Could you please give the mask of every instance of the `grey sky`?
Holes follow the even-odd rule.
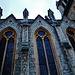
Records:
[[[0,0],[0,6],[3,10],[3,14],[2,18],[6,18],[7,17],[11,14],[12,14],[17,18],[23,18],[23,14],[22,14],[24,9],[27,8],[29,12],[29,18],[33,19],[32,18],[34,19],[39,13],[43,18],[46,14],[47,15],[49,14],[47,12],[49,8],[53,11],[56,19],[60,19],[61,17],[60,13],[59,12],[56,7],[56,1],[59,1],[57,0]]]

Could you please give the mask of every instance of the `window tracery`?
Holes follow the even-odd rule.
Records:
[[[38,57],[39,63],[40,75],[49,75],[47,74],[53,75],[57,75],[57,72],[54,60],[51,47],[50,44],[48,33],[43,30],[44,29],[39,29],[37,33],[36,31],[36,39],[37,43]]]
[[[74,49],[75,52],[75,29],[70,27],[67,29],[67,35],[69,39],[69,41],[70,41],[72,46]]]
[[[16,38],[16,33],[10,28],[9,30],[8,28],[6,29],[1,33],[0,40],[0,74],[3,75],[11,75],[12,72],[11,71],[13,67],[13,66],[12,63],[13,65],[13,60],[11,59],[14,59],[14,51]]]

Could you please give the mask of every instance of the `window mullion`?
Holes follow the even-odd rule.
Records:
[[[0,75],[2,75],[4,64],[6,54],[8,42],[8,37],[6,40],[5,51],[4,49],[4,54],[2,62],[1,70],[1,74]]]
[[[44,38],[42,38],[43,46],[45,55],[47,66],[48,71],[48,75],[50,75],[49,65],[48,62],[46,50],[44,40]]]

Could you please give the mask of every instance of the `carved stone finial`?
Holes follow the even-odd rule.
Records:
[[[0,6],[0,19],[2,15],[2,10]]]
[[[54,21],[55,20],[54,13],[50,8],[48,11],[48,15],[51,20]]]
[[[23,16],[25,20],[28,20],[29,13],[27,9],[25,7],[25,10],[23,12]]]

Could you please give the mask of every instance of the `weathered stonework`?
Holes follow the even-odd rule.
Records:
[[[63,16],[62,20],[57,20],[55,19],[52,11],[50,9],[49,13],[49,17],[47,20],[47,18],[45,19],[39,15],[34,19],[28,19],[28,15],[27,15],[26,14],[29,14],[28,13],[26,10],[25,13],[26,13],[25,15],[27,17],[23,17],[26,19],[16,19],[12,14],[5,19],[0,19],[0,36],[1,34],[1,33],[5,31],[6,28],[11,29],[13,29],[15,32],[17,36],[15,41],[16,41],[14,54],[13,66],[12,75],[40,75],[40,71],[38,61],[39,61],[38,58],[38,53],[36,39],[35,34],[36,34],[38,30],[42,28],[49,36],[51,46],[54,59],[58,75],[75,75],[75,51],[73,47],[72,46],[71,42],[70,42],[68,37],[67,34],[67,29],[71,27],[72,29],[73,27],[75,31],[75,20],[72,20],[67,17],[68,16],[63,15]],[[51,20],[50,18],[51,16]]]

